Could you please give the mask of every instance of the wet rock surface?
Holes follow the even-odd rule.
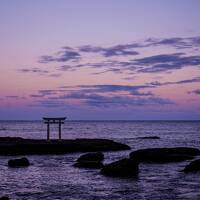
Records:
[[[1,137],[0,140],[0,155],[35,155],[56,154],[64,154],[72,152],[89,152],[106,151],[110,151],[129,150],[130,148],[128,145],[112,141],[113,140],[105,139],[79,139],[69,140],[71,139],[65,140],[67,139],[59,140],[51,140],[49,141],[45,140],[41,140],[25,139],[17,137],[18,138],[6,137]]]
[[[23,157],[24,158],[17,159],[13,159],[8,161],[8,166],[10,167],[14,167],[12,168],[17,167],[28,167],[30,164],[29,160],[27,158]]]
[[[3,197],[0,197],[0,200],[9,200],[9,197],[5,196],[1,196]]]
[[[117,177],[136,177],[138,173],[138,162],[135,161],[130,159],[125,158],[115,162],[113,162],[104,166],[101,171],[102,174],[106,176]]]
[[[104,154],[101,152],[96,152],[92,153],[89,153],[81,155],[77,160],[77,162],[86,161],[94,161],[99,162],[103,161],[104,157]]]
[[[190,163],[191,164],[186,165],[186,166],[183,171],[186,173],[191,172],[200,172],[200,159],[196,160],[195,160]]]
[[[104,158],[104,154],[101,152],[96,152],[92,153],[89,153],[81,155],[77,160],[77,161],[74,165],[74,167],[83,168],[94,168],[98,169],[103,167],[103,163],[102,162]]]
[[[81,168],[88,168],[99,169],[103,167],[104,166],[102,162],[94,161],[80,161],[82,162],[78,162],[73,165],[74,167]]]
[[[175,162],[179,162],[187,160],[190,160],[194,158],[194,156],[200,155],[200,150],[196,148],[180,147],[177,147],[173,148],[159,148],[141,149],[130,153],[130,158],[133,159],[137,160],[139,162],[147,162],[160,163]]]

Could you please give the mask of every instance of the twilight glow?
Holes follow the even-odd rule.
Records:
[[[144,0],[126,0],[122,1],[110,0],[61,0],[57,1],[53,0],[0,0],[0,7],[0,94],[0,119],[39,119],[43,116],[67,116],[71,119],[94,119],[101,120],[106,119],[161,120],[165,119],[169,120],[184,119],[189,120],[200,119],[200,0],[154,0],[150,1]]]

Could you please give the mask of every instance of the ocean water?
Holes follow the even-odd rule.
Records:
[[[200,181],[200,173],[192,174],[186,174],[180,172],[189,161],[177,163],[163,164],[140,164],[140,171],[137,178],[131,179],[112,178],[101,175],[98,170],[92,169],[77,169],[72,166],[75,161],[80,155],[80,153],[70,153],[65,155],[31,156],[27,156],[32,164],[29,168],[8,169],[7,161],[18,156],[0,156],[0,196],[7,195],[14,200],[22,199],[33,200],[39,199],[54,200],[58,199],[75,200],[101,200],[106,199],[110,200],[114,199],[131,200],[135,199],[142,200],[171,200],[175,199],[182,200],[200,200],[200,191],[199,187]],[[137,149],[155,147],[172,147],[183,146],[200,148],[200,121],[67,121],[62,128],[62,136],[67,139],[80,138],[101,138],[112,139],[129,145],[132,149],[129,151],[109,152],[105,152],[105,164],[128,156],[130,152]],[[0,136],[15,136],[27,138],[46,138],[46,126],[40,121],[0,121]],[[56,126],[51,126],[51,138],[58,138],[58,131]],[[159,140],[136,139],[143,136],[160,136]]]

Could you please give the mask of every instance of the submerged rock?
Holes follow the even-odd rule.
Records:
[[[23,158],[10,160],[8,162],[8,166],[11,167],[28,167],[30,164],[28,159],[24,157]]]
[[[101,152],[96,152],[92,153],[89,153],[81,155],[78,159],[77,162],[86,161],[94,161],[99,162],[103,161],[104,157],[104,154]]]
[[[142,137],[138,137],[135,139],[160,139],[160,137],[156,136],[146,136]]]
[[[178,162],[193,159],[195,155],[200,155],[200,150],[195,148],[181,147],[178,147],[174,148],[157,148],[143,149],[135,151],[131,153],[130,154],[130,158],[133,159],[137,160],[139,162],[153,162],[157,163],[174,162]]]
[[[75,167],[82,168],[96,168],[98,169],[103,167],[103,166],[102,162],[104,158],[104,154],[101,152],[96,152],[92,153],[89,153],[81,155],[77,160],[77,163],[74,164]]]
[[[88,168],[99,169],[103,167],[104,166],[102,162],[94,161],[80,161],[82,162],[78,162],[73,165],[74,167],[81,168]]]
[[[186,166],[183,171],[187,173],[188,172],[200,172],[200,159],[193,161],[189,164],[187,165]]]
[[[138,162],[135,161],[130,159],[125,158],[115,162],[113,162],[104,166],[101,171],[102,174],[107,176],[118,177],[136,177],[138,173]]]
[[[9,197],[7,196],[2,196],[1,198],[0,196],[0,200],[9,200]]]

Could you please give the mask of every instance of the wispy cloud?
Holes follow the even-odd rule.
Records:
[[[3,97],[0,99],[5,100],[15,100],[13,101],[17,100],[21,100],[26,99],[26,97],[18,95],[9,95],[5,96],[1,96]]]
[[[128,45],[118,45],[106,48],[104,47],[100,47],[88,45],[84,46],[82,46],[78,48],[80,52],[93,53],[99,53],[103,56],[105,57],[120,56],[128,56],[136,55],[140,54],[138,52],[133,50],[129,50],[130,48],[130,46]]]
[[[102,98],[92,98],[86,101],[86,104],[90,106],[101,107],[112,107],[119,106],[124,107],[141,106],[150,106],[165,105],[174,104],[173,102],[167,99],[160,98],[156,97],[140,98],[134,98],[119,96],[105,97],[105,96]]]
[[[62,74],[60,73],[52,73],[47,76],[52,77],[56,78],[62,76]]]
[[[71,89],[78,89],[76,88],[83,90],[87,92],[117,92],[121,91],[130,92],[137,91],[141,89],[152,88],[156,86],[152,85],[146,84],[141,85],[137,85],[133,86],[129,85],[105,85],[101,84],[103,85],[80,85],[73,87],[67,86],[63,86],[60,88]]]
[[[48,70],[44,70],[39,68],[33,67],[25,67],[27,68],[20,69],[17,71],[24,73],[31,73],[35,74],[44,75],[48,74],[50,72]]]
[[[197,90],[194,90],[191,92],[188,93],[193,93],[199,95],[200,95],[200,89],[195,89]]]
[[[196,36],[194,37],[187,37],[183,38],[179,37],[165,38],[150,38],[143,41],[130,43],[124,44],[120,44],[106,48],[106,47],[87,45],[79,47],[78,46],[78,50],[81,52],[92,53],[99,53],[106,57],[125,55],[123,56],[130,55],[137,55],[140,53],[137,51],[135,51],[135,49],[146,48],[160,46],[166,46],[178,49],[183,49],[196,47],[200,47],[200,36]]]
[[[42,90],[38,91],[38,96],[33,93],[32,97],[37,97],[39,98],[36,103],[36,105],[41,106],[53,107],[57,106],[59,107],[67,105],[72,105],[77,101],[83,106],[111,108],[116,106],[124,108],[124,107],[143,106],[147,106],[164,105],[175,104],[171,100],[159,97],[154,94],[150,91],[142,91],[140,90],[147,89],[158,87],[150,84],[148,85],[140,85],[136,86],[122,85],[90,85],[68,86],[63,86],[57,90]],[[43,97],[40,99],[40,95]]]
[[[30,97],[33,98],[41,98],[45,96],[46,95],[40,94],[31,94]]]
[[[142,66],[142,69],[139,69],[138,72],[148,73],[167,72],[186,67],[189,67],[200,66],[200,56],[182,56],[185,54],[181,53],[176,53],[174,54],[163,54],[152,56],[146,57],[139,59],[137,59],[134,61],[136,66]]]
[[[56,78],[57,77],[61,76],[62,73],[67,72],[71,72],[86,68],[90,68],[97,71],[92,71],[91,74],[96,75],[102,75],[106,73],[122,74],[123,73],[127,74],[136,73],[151,73],[149,74],[158,73],[167,73],[184,68],[200,67],[200,57],[197,53],[198,49],[200,50],[200,35],[195,37],[188,37],[182,38],[178,37],[172,38],[165,38],[161,39],[157,38],[151,38],[138,42],[133,42],[131,43],[114,45],[109,47],[101,46],[86,45],[75,47],[66,46],[61,48],[61,50],[52,55],[46,55],[39,57],[38,63],[43,66],[35,68],[31,67],[22,68],[19,72],[30,73],[37,73],[37,74]],[[158,54],[154,53],[154,55],[144,56],[142,51],[145,49],[151,50],[153,48],[161,48],[164,47],[168,47],[173,49],[172,53],[168,53],[172,51],[167,51],[166,53]],[[52,66],[47,70],[43,68],[49,66],[43,64],[50,64],[52,63],[56,66],[52,67]],[[94,60],[94,54],[98,56],[98,60],[92,62],[88,62],[89,59]],[[196,51],[195,55],[191,55],[191,50]]]
[[[157,81],[149,83],[147,84],[151,85],[155,85],[153,86],[157,87],[155,86],[160,87],[158,86],[173,85],[185,84],[196,83],[200,83],[200,77],[193,77],[195,78],[181,80],[179,81],[164,82],[159,82]]]
[[[31,104],[30,103],[31,108],[33,106],[37,107],[41,107],[54,108],[52,109],[56,108],[55,109],[59,107],[64,107],[68,104],[66,102],[58,100],[59,99],[55,100],[47,99],[41,99],[43,100],[38,100]]]
[[[7,96],[4,97],[8,98],[14,98],[15,99],[20,97],[15,95],[14,95],[11,95]]]
[[[81,55],[72,48],[70,47],[63,47],[61,51],[57,52],[56,54],[52,56],[53,55],[45,55],[40,57],[38,62],[41,63],[60,62],[63,62],[72,61],[70,60],[74,61],[78,61],[81,57]]]
[[[195,36],[197,37],[187,37],[183,38],[179,37],[165,38],[163,39],[151,38],[147,40],[146,39],[147,46],[170,46],[178,49],[182,49],[195,47],[199,47],[200,45],[200,36]]]

